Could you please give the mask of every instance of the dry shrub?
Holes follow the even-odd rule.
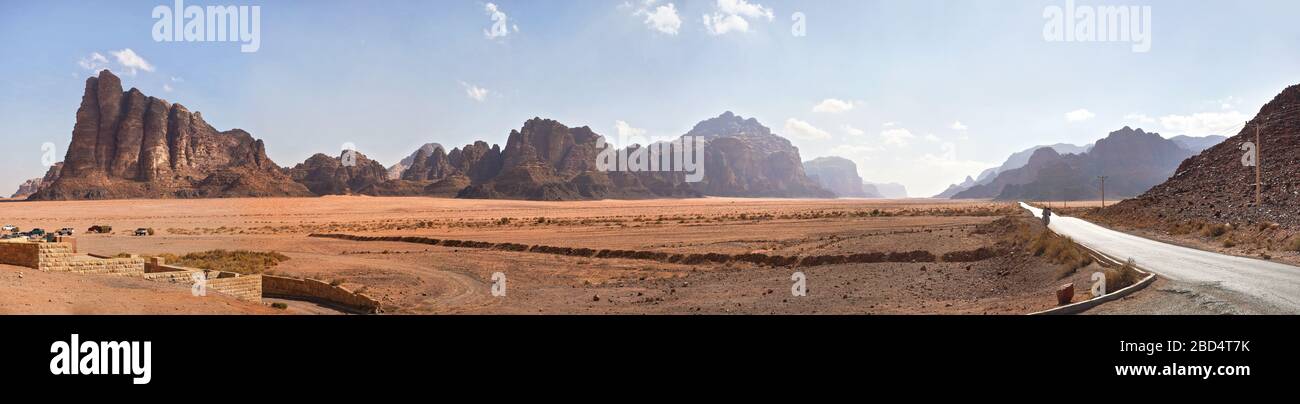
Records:
[[[1060,236],[1048,231],[1041,231],[1029,247],[1029,251],[1035,255],[1043,257],[1056,264],[1064,265],[1072,271],[1089,265],[1093,262],[1091,256],[1069,238]]]
[[[1200,230],[1200,234],[1205,237],[1216,238],[1228,233],[1231,229],[1228,225],[1224,224],[1210,224],[1203,226]]]
[[[191,253],[180,256],[172,254],[161,254],[167,264],[203,269],[240,273],[245,275],[262,273],[289,259],[289,257],[276,252],[260,252],[241,250],[230,251],[224,250],[212,250],[201,252]]]
[[[1136,269],[1134,260],[1130,259],[1122,266],[1117,268],[1108,268],[1104,271],[1106,278],[1106,289],[1107,293],[1112,293],[1119,290],[1134,284],[1141,280],[1141,275]]]

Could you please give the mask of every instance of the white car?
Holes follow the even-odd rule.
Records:
[[[12,225],[6,225],[1,228],[0,227],[0,231],[13,233],[12,232],[17,232],[17,227]]]

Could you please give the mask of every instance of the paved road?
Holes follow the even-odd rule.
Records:
[[[1300,314],[1300,267],[1262,260],[1231,256],[1163,243],[1108,229],[1077,218],[1053,215],[1048,228],[1085,246],[1112,257],[1122,260],[1132,258],[1141,267],[1171,280],[1213,286],[1231,292],[1239,293],[1272,307],[1254,307],[1251,312]],[[1022,202],[1021,206],[1041,218],[1041,210]]]

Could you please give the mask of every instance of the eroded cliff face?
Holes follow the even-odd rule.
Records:
[[[123,92],[120,79],[105,69],[87,81],[60,177],[33,195],[32,199],[49,200],[152,198],[184,198],[306,196],[312,195],[307,188],[293,181],[267,156],[264,143],[240,129],[219,132],[204,121],[200,113],[190,111],[183,106],[145,95],[135,88]]]

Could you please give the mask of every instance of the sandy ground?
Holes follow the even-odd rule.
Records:
[[[138,278],[114,276],[91,276],[62,273],[46,273],[28,268],[0,264],[0,314],[276,314],[282,312],[256,303],[243,302],[214,292],[201,297],[194,297],[188,285],[148,281]]]
[[[2,203],[0,221],[21,227],[76,228],[79,232],[94,224],[114,225],[114,235],[77,234],[81,251],[105,254],[124,252],[142,254],[194,252],[222,248],[281,252],[292,258],[272,270],[279,274],[339,281],[351,289],[362,289],[384,302],[389,313],[725,313],[1020,314],[1053,307],[1055,286],[1073,281],[1083,286],[1086,269],[1062,279],[1059,268],[1022,256],[1002,256],[971,263],[899,263],[847,264],[800,268],[771,268],[747,264],[687,265],[628,259],[602,259],[386,242],[360,242],[306,237],[311,233],[425,236],[439,238],[600,249],[629,249],[681,253],[813,255],[926,250],[938,255],[992,245],[995,236],[974,231],[981,225],[1020,211],[1010,204],[975,201],[722,199],[565,202],[497,201],[415,198],[330,197],[291,199],[157,200]],[[793,272],[802,272],[807,278],[808,296],[792,296]],[[506,274],[506,295],[498,298],[490,293],[493,272]],[[322,308],[290,302],[289,314],[322,314]],[[159,230],[155,237],[135,237],[128,234],[140,226]],[[14,301],[20,312],[45,312],[50,307],[25,308],[26,299]]]

